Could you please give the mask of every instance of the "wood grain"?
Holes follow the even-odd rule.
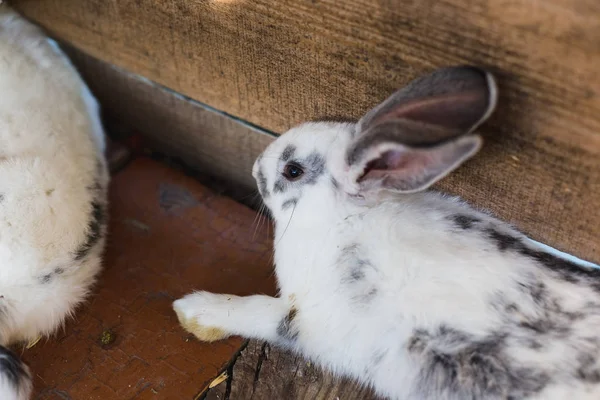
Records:
[[[487,141],[482,154],[438,186],[496,214],[520,228],[535,239],[595,262],[600,262],[600,114],[600,2],[593,0],[518,1],[514,0],[378,0],[374,2],[365,0],[176,0],[165,2],[146,0],[14,0],[16,7],[56,35],[95,57],[124,68],[199,101],[278,133],[301,121],[326,116],[356,118],[412,78],[435,67],[448,64],[471,63],[486,66],[498,73],[501,92],[500,107],[491,121],[482,128]],[[193,128],[195,120],[172,147],[184,151],[186,142],[196,142],[206,133]],[[165,128],[163,143],[175,143]],[[212,157],[213,169],[227,157]],[[227,132],[228,128],[211,130],[211,134]],[[170,107],[184,103],[173,100]]]
[[[236,194],[247,197],[256,192],[256,185],[251,173],[252,166],[256,158],[265,147],[274,140],[274,137],[233,118],[184,97],[165,88],[108,64],[94,59],[69,46],[63,46],[103,106],[104,111],[111,119],[115,119],[133,127],[144,136],[150,146],[166,154],[175,155],[197,170],[216,178],[228,181],[231,186],[236,186]]]
[[[346,379],[335,378],[301,357],[259,341],[250,341],[245,349],[241,352],[227,372],[228,380],[207,391],[203,400],[221,400],[225,399],[240,400],[284,399],[305,400],[376,400],[380,399],[369,389],[362,387],[356,383]]]

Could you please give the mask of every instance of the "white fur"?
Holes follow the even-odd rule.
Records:
[[[350,376],[374,387],[379,394],[394,399],[421,399],[414,387],[420,365],[407,351],[407,344],[415,329],[435,329],[443,324],[480,338],[503,327],[503,315],[490,311],[490,299],[496,292],[518,305],[522,314],[529,317],[540,312],[528,295],[515,289],[515,282],[527,276],[542,281],[565,310],[576,312],[585,308],[586,302],[599,300],[596,292],[584,285],[578,288],[559,279],[531,258],[511,252],[500,252],[490,239],[477,230],[457,231],[447,217],[460,214],[478,217],[482,229],[488,227],[523,240],[532,251],[543,250],[509,226],[484,213],[473,210],[458,199],[431,192],[399,195],[383,191],[357,199],[357,186],[344,165],[344,153],[352,138],[353,124],[309,123],[291,130],[274,142],[256,162],[253,173],[256,178],[260,164],[270,184],[280,175],[285,164],[279,157],[288,144],[296,145],[295,156],[301,159],[315,152],[326,154],[327,175],[314,185],[292,185],[283,193],[273,193],[264,199],[275,220],[275,263],[280,292],[279,297],[254,296],[247,298],[198,292],[176,301],[173,305],[184,322],[192,320],[205,327],[216,327],[229,334],[270,341],[294,348],[334,373]],[[597,336],[600,331],[600,314],[574,323],[575,335],[571,341],[549,340],[545,351],[535,351],[516,344],[514,337],[508,341],[506,356],[528,368],[552,371],[552,381],[543,390],[528,398],[549,400],[600,398],[600,386],[572,379],[568,372],[577,363],[575,347],[585,352],[584,337]],[[346,266],[340,256],[341,248],[358,243],[361,256],[377,267],[365,269],[363,279],[353,284],[340,283]],[[277,327],[290,309],[298,310],[294,320],[298,338],[288,341],[278,337]],[[291,197],[300,197],[295,206],[282,210],[282,204]],[[364,299],[374,288],[378,291],[369,302]],[[330,181],[332,175],[341,186],[336,190]],[[381,360],[374,364],[373,355],[381,355]],[[456,398],[439,394],[438,398]]]
[[[7,6],[2,4],[0,11],[0,195],[0,296],[0,345],[31,341],[54,332],[84,298],[99,271],[104,240],[100,239],[81,260],[75,260],[75,254],[87,238],[94,201],[104,207],[106,203],[106,190],[109,178],[104,157],[105,141],[97,102],[63,52],[36,27],[23,19]],[[30,395],[25,391],[18,397],[9,397],[12,389],[0,380],[2,399],[26,399]],[[53,273],[58,267],[62,272],[41,283],[44,276]]]

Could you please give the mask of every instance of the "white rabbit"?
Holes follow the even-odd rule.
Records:
[[[257,160],[252,171],[261,194],[275,221],[275,260],[280,296],[276,298],[260,295],[245,297],[197,292],[173,302],[182,326],[206,342],[234,335],[263,340],[294,349],[337,374],[347,375],[373,387],[380,395],[394,399],[600,399],[600,270],[584,268],[546,252],[512,227],[453,198],[434,192],[421,192],[479,151],[483,139],[471,132],[494,111],[497,95],[493,76],[472,66],[442,68],[409,84],[367,114],[357,124],[325,122],[302,124],[276,139]]]
[[[39,338],[52,334],[84,299],[101,267],[101,256],[105,241],[108,174],[104,153],[105,139],[97,102],[63,52],[38,28],[24,19],[6,5],[0,5],[0,400],[24,400],[31,397],[31,377],[28,367],[5,346],[20,342],[34,344]]]

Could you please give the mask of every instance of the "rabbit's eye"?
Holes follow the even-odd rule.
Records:
[[[303,169],[299,166],[298,165],[293,163],[290,163],[285,166],[283,173],[284,177],[289,180],[292,181],[299,179],[304,173]]]

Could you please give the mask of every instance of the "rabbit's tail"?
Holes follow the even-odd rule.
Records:
[[[29,369],[25,363],[14,353],[5,347],[0,345],[0,399],[5,400],[29,400],[32,389],[32,381]]]

